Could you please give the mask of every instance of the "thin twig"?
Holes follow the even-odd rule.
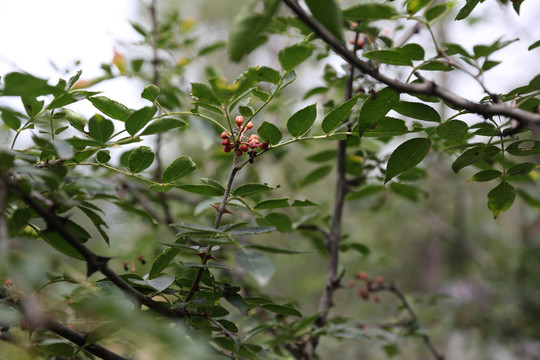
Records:
[[[348,62],[356,67],[366,74],[399,92],[411,94],[422,94],[435,96],[457,107],[482,116],[486,118],[494,116],[505,116],[529,126],[540,124],[540,115],[517,108],[505,103],[479,103],[468,100],[447,89],[440,86],[435,82],[419,77],[422,81],[418,83],[406,83],[380,73],[378,69],[372,66],[369,62],[360,60],[355,54],[347,49],[342,42],[337,39],[324,27],[305,13],[304,10],[291,0],[283,0],[286,5],[318,36],[334,50],[338,54]]]
[[[238,161],[238,152],[236,147],[233,151],[234,151],[234,155],[233,162],[230,174],[227,183],[223,197],[217,211],[216,219],[214,224],[214,228],[218,230],[222,217],[226,211],[226,206],[227,202],[232,186],[236,174],[239,170]],[[199,284],[202,278],[205,268],[200,268],[197,273],[192,285],[189,290],[183,302],[186,303],[190,301],[198,290],[199,288]],[[201,262],[204,266],[211,257],[211,252],[212,246],[208,246],[204,255]]]

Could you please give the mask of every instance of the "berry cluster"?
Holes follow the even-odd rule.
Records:
[[[244,118],[241,116],[236,116],[235,120],[238,130],[235,130],[233,135],[237,135],[237,131],[242,131],[240,137],[240,142],[238,143],[237,152],[239,156],[247,152],[250,156],[250,161],[256,156],[256,152],[253,150],[258,147],[262,150],[268,149],[268,143],[264,142],[260,143],[258,135],[253,134],[248,137],[244,135],[246,131],[253,128],[253,123],[249,122],[243,127],[244,122]],[[225,152],[230,152],[235,148],[235,144],[231,142],[231,138],[229,134],[225,131],[221,133],[222,143]]]
[[[358,290],[358,294],[362,299],[366,300],[370,300],[370,294],[375,293],[379,291],[387,289],[384,283],[385,279],[381,276],[378,276],[374,279],[370,279],[368,275],[364,272],[358,272],[355,277],[355,280],[348,281],[348,287],[353,288],[358,281],[362,282],[362,287]],[[378,303],[380,302],[380,298],[376,293],[372,297],[375,302]]]

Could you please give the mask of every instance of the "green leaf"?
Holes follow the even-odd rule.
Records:
[[[282,134],[278,127],[273,124],[266,121],[264,121],[258,129],[257,131],[260,137],[264,140],[273,145],[278,144],[282,137]]]
[[[431,141],[427,138],[414,138],[405,142],[396,148],[389,158],[387,168],[386,170],[385,183],[392,179],[394,177],[418,165],[425,157],[428,153],[431,147]]]
[[[260,35],[271,21],[279,6],[281,0],[267,0],[265,6],[264,13],[255,13],[254,8],[259,1],[251,1],[246,3],[240,10],[232,23],[228,41],[229,45],[229,56],[231,60],[237,62],[241,60],[246,54],[250,52],[260,44]]]
[[[431,1],[432,0],[409,0],[407,3],[407,12],[409,15],[413,15],[428,5]]]
[[[175,277],[171,275],[165,275],[152,279],[146,279],[142,280],[130,278],[129,281],[134,284],[152,288],[153,289],[159,292],[161,292],[165,290],[174,283]]]
[[[347,194],[346,199],[347,200],[354,200],[362,198],[373,195],[385,190],[386,189],[384,186],[380,185],[367,185],[358,191],[351,193]]]
[[[351,7],[343,11],[343,14],[345,18],[352,21],[367,20],[375,20],[390,19],[398,15],[398,14],[394,8],[388,5],[379,4],[369,2],[371,3],[362,3]]]
[[[421,189],[415,186],[407,184],[399,183],[394,182],[390,184],[391,191],[410,200],[417,203],[420,199],[420,194],[427,198],[427,193]]]
[[[332,165],[325,165],[314,170],[309,173],[303,178],[300,180],[298,184],[300,187],[304,187],[317,181],[323,178],[327,175],[329,174],[332,169]]]
[[[275,189],[265,184],[255,183],[247,183],[242,185],[241,185],[235,189],[232,193],[235,196],[243,197],[247,197],[258,193],[264,192]]]
[[[286,71],[292,70],[311,56],[313,52],[313,46],[310,44],[299,43],[285,48],[281,50],[278,54],[278,59],[282,67]]]
[[[289,207],[288,199],[287,198],[284,198],[280,199],[271,199],[262,201],[256,204],[254,208],[257,210],[265,209],[269,209],[282,208]]]
[[[423,48],[418,44],[414,43],[410,43],[403,46],[395,48],[393,49],[400,53],[405,57],[411,60],[423,60],[425,55],[425,52]]]
[[[149,278],[153,279],[159,275],[170,263],[174,259],[180,250],[172,247],[166,249],[157,256],[153,262],[149,274]]]
[[[252,244],[245,244],[244,247],[247,248],[258,250],[264,252],[282,254],[303,254],[311,252],[312,251],[295,250],[277,247],[277,246],[268,245]]]
[[[539,40],[535,42],[528,47],[529,52],[530,51],[538,47],[540,47],[540,40]]]
[[[379,62],[392,65],[403,66],[412,66],[412,62],[409,58],[404,57],[402,53],[396,50],[392,50],[377,50],[367,51],[363,53],[364,57]]]
[[[217,106],[221,106],[221,102],[217,98],[214,93],[212,89],[209,85],[200,83],[191,83],[192,89],[191,95],[197,98],[201,101],[205,101],[209,103]]]
[[[226,47],[226,42],[224,41],[217,41],[215,42],[210,44],[203,47],[198,51],[197,56],[203,56],[222,48]]]
[[[299,311],[294,308],[289,306],[285,306],[274,304],[266,304],[262,306],[263,309],[279,314],[290,316],[302,317],[302,315]]]
[[[21,122],[19,118],[15,116],[12,112],[4,111],[3,111],[1,116],[3,121],[5,124],[7,126],[15,131],[19,129],[21,125]]]
[[[69,357],[73,356],[75,349],[68,343],[58,341],[60,342],[53,342],[38,344],[34,345],[34,349],[43,354],[47,355],[56,356]]]
[[[65,117],[74,128],[80,131],[84,131],[84,128],[86,124],[86,119],[81,115],[73,111],[68,109],[64,109]]]
[[[103,227],[108,228],[108,226],[100,215],[94,211],[88,208],[83,206],[79,206],[79,208],[92,222],[101,235],[104,239],[107,244],[109,244],[109,238],[107,233],[103,228]]]
[[[111,160],[110,151],[108,150],[99,150],[96,155],[96,160],[100,163],[106,163]]]
[[[512,155],[519,156],[526,156],[531,155],[540,154],[540,141],[530,140],[522,140],[511,143],[507,148],[506,151]]]
[[[88,126],[88,132],[91,137],[100,142],[104,143],[109,140],[114,131],[114,125],[112,121],[103,117],[102,115],[96,114],[89,119]]]
[[[317,113],[316,108],[316,104],[312,104],[298,111],[290,117],[287,123],[287,128],[290,134],[295,137],[299,138],[298,137],[306,133],[310,129],[314,122],[316,118]]]
[[[242,251],[238,251],[235,256],[235,258],[237,265],[244,269],[247,273],[255,279],[259,285],[266,285],[269,281],[275,272],[275,267],[271,260],[263,254],[259,252],[252,250],[248,250]]]
[[[146,85],[141,94],[141,97],[152,102],[154,102],[157,98],[160,93],[160,88],[153,84],[149,84],[151,85]]]
[[[272,212],[265,216],[264,219],[276,227],[277,230],[281,232],[288,232],[292,231],[292,223],[290,219],[285,213],[277,212]]]
[[[263,82],[267,82],[275,84],[279,84],[281,77],[279,71],[269,67],[264,66],[260,67],[250,67],[248,71],[244,73],[245,77],[251,80],[255,83]]]
[[[140,146],[133,150],[129,157],[128,162],[129,168],[132,173],[138,173],[148,168],[153,162],[155,157],[150,147],[144,146]]]
[[[443,4],[438,4],[433,6],[426,10],[425,15],[426,21],[431,22],[436,19],[440,16],[446,11],[448,7],[448,3],[441,3]]]
[[[224,294],[224,298],[233,306],[239,310],[242,314],[247,316],[248,307],[242,296],[234,292],[228,291],[227,290]]]
[[[256,227],[240,228],[231,230],[230,233],[232,236],[249,235],[258,234],[269,233],[275,231],[276,227],[272,226],[266,226],[262,227]]]
[[[63,237],[59,233],[52,231],[44,230],[46,231],[40,231],[39,234],[44,240],[57,250],[66,255],[80,260],[85,260],[84,256],[77,250]]]
[[[112,322],[97,327],[91,330],[86,336],[85,340],[87,344],[92,344],[98,342],[107,338],[125,326],[125,324]]]
[[[33,119],[41,110],[43,107],[44,103],[43,99],[42,101],[38,101],[35,97],[24,96],[21,98],[24,106],[25,110],[29,117]]]
[[[322,151],[317,153],[310,156],[306,158],[307,161],[314,162],[323,162],[335,159],[337,155],[337,151],[335,150],[324,150]]]
[[[291,207],[302,207],[315,206],[319,206],[319,204],[313,202],[307,199],[305,200],[294,200],[293,205],[292,203]]]
[[[507,175],[512,176],[526,175],[530,173],[530,172],[538,167],[535,163],[527,162],[523,163],[521,163],[511,167],[511,168],[507,170]]]
[[[441,123],[441,118],[438,112],[430,106],[422,103],[415,102],[399,101],[394,108],[394,110],[402,115],[415,119],[426,121]]]
[[[143,131],[140,135],[142,136],[147,135],[159,134],[175,128],[182,127],[188,124],[182,120],[176,119],[174,118],[166,117],[164,118],[156,119],[149,124]]]
[[[467,134],[468,130],[468,126],[465,122],[458,120],[451,120],[437,126],[436,131],[437,135],[441,137],[441,138],[450,142],[459,144],[463,142]]]
[[[144,107],[132,112],[126,120],[125,122],[125,126],[128,133],[133,136],[140,130],[150,121],[157,111],[157,107]]]
[[[452,169],[456,174],[463,168],[472,164],[484,158],[484,154],[485,146],[481,145],[472,148],[466,151],[456,159],[452,165]]]
[[[465,5],[461,8],[459,12],[455,18],[455,20],[462,20],[469,16],[469,15],[474,9],[478,4],[481,0],[467,0]]]
[[[358,99],[359,95],[356,95],[344,103],[335,108],[329,113],[324,117],[322,124],[322,128],[325,133],[329,133],[345,121],[346,121],[352,111],[352,109],[356,103]]]
[[[110,99],[104,96],[96,96],[88,98],[88,99],[95,107],[106,115],[118,120],[124,121],[130,116],[131,112],[126,106],[120,103]]]
[[[381,90],[373,96],[367,99],[362,106],[359,117],[359,132],[361,137],[366,130],[374,129],[381,120],[385,117],[388,112],[396,106],[399,101],[399,94],[392,89],[388,87]]]
[[[488,207],[492,212],[495,218],[497,218],[499,214],[509,209],[515,200],[516,194],[515,188],[510,184],[503,179],[500,184],[488,193]]]
[[[162,178],[162,183],[169,183],[185,176],[192,172],[196,169],[196,165],[189,156],[184,155],[176,159],[167,167],[163,173]]]
[[[406,125],[404,120],[390,117],[384,117],[372,130],[368,130],[364,132],[363,137],[377,137],[394,136],[406,134],[409,131]]]
[[[477,173],[467,181],[486,182],[492,180],[502,175],[501,171],[495,170],[486,170]]]
[[[176,185],[175,187],[179,188],[186,191],[202,195],[209,196],[218,196],[223,195],[223,192],[213,186],[205,184],[186,184],[182,185]]]
[[[306,0],[306,3],[310,10],[314,18],[320,23],[331,33],[339,40],[343,40],[343,16],[340,8],[335,0]]]
[[[42,95],[53,94],[58,94],[60,90],[52,86],[48,85],[47,80],[41,79],[28,74],[22,73],[14,72],[8,74],[3,78],[4,86],[2,93],[5,96],[18,96],[30,98],[35,98]]]

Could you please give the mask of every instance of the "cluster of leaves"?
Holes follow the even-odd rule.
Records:
[[[436,96],[406,90],[423,80],[410,80],[416,72],[466,71],[477,79],[500,63],[490,56],[513,42],[498,40],[491,44],[474,46],[472,53],[455,44],[397,44],[383,31],[378,20],[414,21],[431,31],[431,26],[452,11],[453,4],[409,0],[403,4],[366,2],[342,10],[335,1],[305,1],[312,15],[307,18],[278,16],[280,0],[267,0],[263,12],[255,12],[257,1],[247,3],[232,23],[227,50],[232,61],[239,61],[277,34],[300,35],[304,40],[285,47],[276,55],[281,69],[252,65],[230,84],[214,67],[206,67],[207,81],[191,82],[189,94],[182,90],[190,59],[133,59],[128,63],[118,52],[99,79],[80,81],[81,70],[67,80],[60,79],[56,85],[27,73],[13,72],[2,77],[1,96],[20,99],[22,108],[1,106],[1,118],[12,140],[10,148],[0,148],[0,201],[3,205],[1,220],[7,227],[1,242],[12,242],[24,250],[6,253],[0,269],[4,278],[13,278],[2,292],[2,337],[7,339],[13,325],[21,319],[35,332],[31,355],[112,358],[100,354],[96,342],[114,343],[113,332],[122,331],[121,351],[131,357],[139,345],[133,326],[161,336],[167,329],[142,325],[147,317],[162,325],[162,315],[183,322],[168,334],[200,340],[224,356],[253,359],[289,353],[299,358],[313,358],[308,345],[315,347],[320,337],[365,339],[367,333],[339,316],[327,319],[328,307],[304,318],[294,302],[272,299],[261,291],[277,270],[268,254],[307,256],[308,246],[281,246],[274,240],[294,231],[305,231],[322,254],[352,250],[368,255],[370,248],[340,235],[341,221],[336,215],[327,230],[325,216],[310,211],[318,206],[316,193],[312,199],[268,196],[280,187],[263,182],[266,163],[293,154],[294,143],[340,143],[338,150],[316,151],[306,159],[318,166],[304,175],[292,188],[305,189],[335,169],[343,181],[337,184],[346,200],[359,201],[368,196],[387,196],[388,191],[418,203],[427,195],[421,182],[429,173],[421,164],[431,151],[444,153],[453,159],[452,170],[457,173],[468,167],[477,169],[470,181],[495,182],[488,194],[488,207],[495,217],[510,208],[518,192],[527,203],[539,208],[540,201],[526,190],[536,186],[534,155],[540,153],[540,143],[534,139],[525,122],[516,125],[503,111],[495,115],[483,111],[498,103],[533,114],[540,104],[540,76],[505,94],[486,93],[476,106],[480,120],[472,124],[462,118],[473,111]],[[363,60],[379,72],[411,71],[401,88],[344,66],[345,74],[328,65],[322,78],[326,84],[307,91],[304,101],[323,94],[333,98],[321,107],[314,101],[288,113],[282,109],[286,89],[296,80],[296,69],[315,54],[320,61],[330,54],[332,45],[312,33],[312,24],[325,30],[338,42],[352,36],[353,49],[341,49]],[[178,49],[197,48],[191,24],[174,14],[152,29],[133,23],[145,46],[175,54]],[[119,76],[134,76],[144,81],[140,99],[150,102],[136,110],[86,87]],[[46,269],[33,279],[18,259],[33,251],[26,239],[41,239],[65,257],[87,262],[87,276],[104,276],[83,280],[77,261],[59,269],[54,256],[44,260]],[[156,236],[140,237],[129,255],[113,253],[130,239],[112,235],[109,204],[141,219]],[[62,304],[53,310],[56,319],[73,324],[90,319],[92,324],[78,327],[82,345],[30,307],[30,292],[42,297],[43,289],[68,287],[48,295]],[[237,152],[242,133],[249,122],[268,148],[254,150],[245,161]],[[168,160],[162,149],[148,146],[151,141],[164,135],[183,140],[176,150],[192,150]],[[71,109],[73,104],[87,101],[99,112],[89,118]],[[204,57],[225,46],[220,41],[200,47],[193,57]],[[220,151],[221,132],[229,135],[236,151],[226,154]],[[111,247],[102,257],[87,249],[101,247],[94,240],[97,234]],[[403,324],[414,336],[430,340],[415,321]],[[198,130],[210,139],[211,151],[203,151],[202,140],[190,142]],[[110,257],[135,258],[141,249],[153,255],[139,256],[139,267]],[[468,1],[456,18],[465,19],[480,1]],[[132,296],[137,308],[143,304],[151,310],[131,310],[126,294]],[[394,355],[397,349],[391,342],[383,344],[387,354]],[[233,119],[240,114],[246,121],[238,128]],[[329,286],[339,287],[340,278],[332,278]],[[206,356],[206,348],[197,348],[199,358]],[[10,267],[26,275],[17,278]],[[239,171],[247,173],[238,185]],[[295,2],[284,1],[294,10]],[[51,335],[51,331],[70,341]]]

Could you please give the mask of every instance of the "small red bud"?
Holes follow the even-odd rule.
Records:
[[[232,148],[233,147],[227,146],[224,147],[224,152],[229,153],[227,152],[231,152]]]
[[[237,116],[236,115],[235,122],[238,127],[242,126],[242,125],[244,121],[244,120],[243,116],[239,116],[241,115]]]
[[[228,135],[224,130],[221,134],[221,138],[223,139],[227,139],[228,137]]]
[[[239,150],[241,150],[243,152],[247,152],[249,149],[248,145],[246,144],[242,144],[239,146]]]
[[[230,140],[228,139],[224,139],[221,144],[225,146],[229,145],[230,144]]]
[[[351,280],[347,282],[347,287],[350,288],[354,287],[356,283],[354,282],[356,281]]]
[[[248,129],[252,129],[254,125],[252,125],[254,124],[250,122],[246,124],[246,128]]]
[[[238,156],[240,156],[244,153],[240,150],[238,151],[237,152]]]
[[[260,143],[259,146],[262,150],[267,150],[269,146],[268,143],[264,142],[262,143]]]
[[[4,282],[4,283],[7,287],[11,289],[11,288],[13,284],[13,280],[11,278],[7,278]]]
[[[141,262],[142,265],[145,265],[146,263],[146,262],[143,257],[143,255],[139,255],[137,259]]]
[[[373,300],[377,303],[381,302],[380,301],[380,297],[378,295],[374,295],[373,298]]]
[[[382,276],[378,276],[377,278],[376,276],[375,282],[379,284],[382,284],[384,281],[384,277]]]
[[[369,279],[368,275],[364,272],[359,272],[356,274],[356,278],[360,280],[367,280]]]
[[[126,261],[125,260],[122,264],[125,271],[128,271],[128,262]]]
[[[20,323],[20,329],[23,331],[27,331],[29,327],[28,321],[27,323],[25,320],[21,320]]]

